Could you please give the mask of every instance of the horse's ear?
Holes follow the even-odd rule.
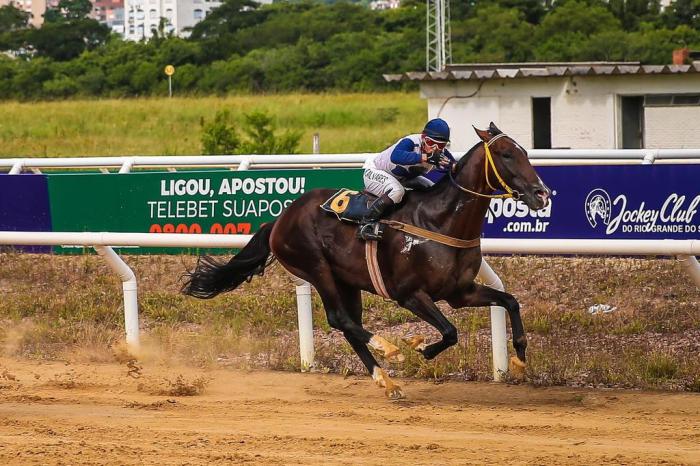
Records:
[[[502,131],[492,122],[491,121],[489,125],[488,132],[492,135],[490,136],[495,136],[499,134],[502,134]]]
[[[476,133],[483,142],[488,142],[491,138],[492,136],[488,130],[481,130],[473,126],[473,130],[474,129]]]

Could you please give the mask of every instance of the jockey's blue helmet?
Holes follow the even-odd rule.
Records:
[[[422,133],[431,138],[438,141],[449,142],[450,138],[450,130],[449,126],[446,121],[440,118],[435,118],[428,121]]]

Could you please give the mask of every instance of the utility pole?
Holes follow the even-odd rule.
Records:
[[[427,11],[426,22],[426,71],[443,71],[447,64],[452,64],[451,36],[450,21],[450,0],[426,0]]]

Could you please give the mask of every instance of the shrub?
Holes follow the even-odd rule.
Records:
[[[240,146],[241,142],[236,132],[234,127],[229,125],[230,116],[228,110],[216,112],[214,121],[203,125],[202,144],[202,150],[204,154],[212,155],[221,154],[234,154]]]
[[[229,124],[231,114],[225,110],[217,113],[213,122],[208,123],[203,126],[202,143],[203,154],[292,154],[297,153],[301,135],[300,131],[287,131],[280,135],[275,134],[276,130],[276,125],[270,115],[263,111],[254,111],[244,115],[243,131],[247,139],[243,140],[239,137],[235,127]]]

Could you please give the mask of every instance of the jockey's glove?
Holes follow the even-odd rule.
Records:
[[[441,152],[435,152],[427,156],[427,162],[439,168],[447,168],[450,164],[450,160]]]

